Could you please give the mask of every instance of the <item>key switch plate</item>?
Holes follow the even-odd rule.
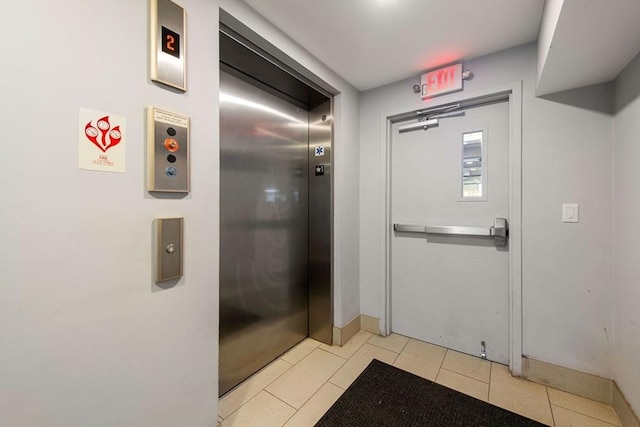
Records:
[[[162,218],[154,220],[155,236],[155,269],[154,280],[156,283],[179,278],[183,275],[183,218]]]

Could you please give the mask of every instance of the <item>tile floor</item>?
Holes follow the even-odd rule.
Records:
[[[308,338],[219,400],[219,426],[224,427],[276,427],[313,426],[368,364],[375,358],[484,401],[531,418],[550,426],[563,427],[608,427],[621,425],[616,413],[610,406],[512,376],[505,366],[395,334],[383,338],[361,330],[343,347],[328,346]]]

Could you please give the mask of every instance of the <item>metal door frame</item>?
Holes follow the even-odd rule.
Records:
[[[391,219],[391,157],[392,123],[414,117],[416,111],[454,103],[463,103],[478,104],[500,99],[509,100],[509,186],[509,286],[509,369],[515,377],[522,375],[522,228],[522,80],[509,84],[478,91],[465,93],[461,92],[417,104],[382,114],[381,165],[384,181],[384,200],[380,226],[383,238],[381,242],[381,257],[382,273],[379,285],[380,293],[380,331],[384,337],[389,335],[391,331],[391,241],[393,230]]]
[[[329,190],[328,256],[325,265],[328,269],[329,282],[322,284],[323,302],[322,312],[315,316],[316,319],[326,318],[324,322],[312,331],[310,322],[309,334],[312,338],[330,345],[333,338],[333,328],[335,323],[336,291],[334,274],[337,270],[336,265],[338,261],[334,238],[335,212],[334,196],[335,190],[335,99],[341,92],[306,68],[278,47],[267,40],[224,9],[219,7],[219,31],[223,31],[259,56],[270,62],[307,86],[327,97],[329,101],[329,110],[327,116],[329,124],[330,139],[326,145],[327,152],[326,159],[322,162],[325,166],[325,176],[330,177]],[[309,300],[308,308],[311,314],[312,304]],[[319,304],[314,304],[313,311],[318,310]],[[309,166],[313,160],[310,156]]]

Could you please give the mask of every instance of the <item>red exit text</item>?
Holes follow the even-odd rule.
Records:
[[[432,97],[456,91],[462,90],[462,64],[457,64],[452,66],[446,67],[426,73],[421,76],[422,95],[422,99],[426,99]]]

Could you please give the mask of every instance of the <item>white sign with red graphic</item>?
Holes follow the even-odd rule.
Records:
[[[125,173],[126,148],[125,129],[126,121],[124,117],[80,107],[79,114],[79,169]]]

